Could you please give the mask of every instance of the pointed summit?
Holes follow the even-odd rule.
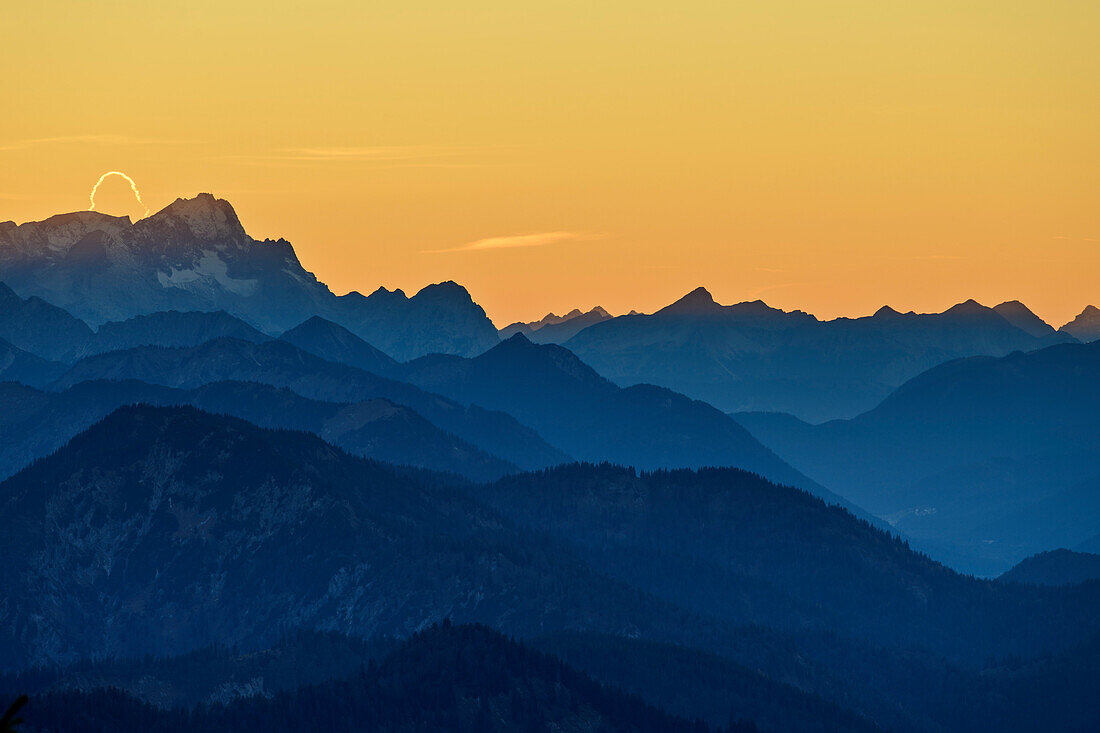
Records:
[[[899,312],[888,305],[883,305],[873,314],[872,318],[893,318],[901,315]]]
[[[673,303],[657,312],[664,314],[672,314],[695,315],[715,312],[722,307],[713,298],[710,292],[704,287],[700,286]]]
[[[984,314],[992,310],[972,299],[969,299],[961,303],[955,305],[943,312],[943,315],[953,315],[960,316]]]
[[[1100,340],[1100,308],[1089,304],[1074,320],[1062,326],[1061,331],[1069,334],[1083,342],[1090,342]]]
[[[1055,333],[1055,329],[1036,315],[1020,301],[1015,300],[1002,303],[994,307],[993,310],[1014,326],[1035,337],[1043,337]]]
[[[190,199],[179,198],[163,209],[138,223],[139,226],[168,226],[174,228],[183,226],[196,238],[206,240],[218,239],[228,236],[234,238],[247,236],[233,207],[228,201],[216,198],[210,193],[201,193]]]

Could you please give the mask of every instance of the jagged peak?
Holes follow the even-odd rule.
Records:
[[[385,299],[389,298],[403,300],[407,299],[407,296],[403,290],[398,288],[391,291],[383,286],[380,286],[367,297],[377,299]]]
[[[231,203],[223,199],[219,199],[208,193],[201,193],[192,198],[178,198],[172,203],[139,223],[139,225],[152,226],[168,222],[181,222],[197,237],[203,239],[215,239],[226,235],[235,236],[246,236],[244,229]]]
[[[1074,319],[1062,326],[1060,330],[1073,336],[1083,341],[1093,341],[1100,335],[1100,308],[1090,304],[1085,307]]]

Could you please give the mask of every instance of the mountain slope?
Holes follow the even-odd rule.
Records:
[[[53,361],[71,361],[81,353],[83,347],[93,336],[91,329],[86,324],[62,309],[56,307],[37,297],[22,299],[4,283],[0,283],[0,338],[23,350],[45,359]]]
[[[279,338],[305,351],[328,361],[346,364],[378,375],[389,376],[395,372],[397,364],[395,360],[372,346],[341,326],[317,316],[315,316],[282,334]]]
[[[510,416],[474,407],[464,407],[411,385],[391,380],[348,366],[325,361],[282,341],[277,340],[259,344],[233,339],[219,339],[191,348],[144,347],[89,357],[75,364],[55,385],[60,389],[88,380],[135,380],[192,390],[210,382],[227,381],[255,382],[287,388],[306,398],[336,403],[354,403],[380,398],[412,409],[441,429],[455,435],[487,452],[524,468],[543,467],[568,460],[567,456]]]
[[[1083,342],[1091,342],[1100,340],[1100,309],[1090,304],[1072,321],[1062,326],[1060,330],[1073,336]]]
[[[979,574],[998,574],[1022,558],[1051,547],[1074,546],[1093,533],[1100,522],[1100,472],[1096,465],[1096,447],[1100,442],[1100,344],[1064,344],[1003,357],[975,357],[943,364],[906,383],[874,409],[854,419],[813,426],[780,415],[740,414],[734,416],[757,437],[800,470],[830,486],[841,487],[846,497],[894,523],[900,529],[933,549],[947,550],[953,561]]]
[[[35,386],[42,386],[50,383],[64,372],[67,367],[63,364],[46,360],[16,347],[0,338],[0,381],[10,381]]]
[[[1055,586],[1080,583],[1087,581],[1100,579],[1100,555],[1076,552],[1062,549],[1042,553],[1025,559],[1000,576],[1000,580],[1013,582]]]
[[[676,646],[581,632],[564,632],[534,640],[534,645],[597,679],[636,695],[666,711],[691,719],[700,718],[716,729],[740,721],[753,723],[761,730],[784,731],[872,731],[881,729],[869,720],[793,687],[767,678],[758,672],[717,656]]]
[[[507,477],[491,485],[469,489],[477,499],[523,526],[575,544],[593,568],[695,611],[736,623],[791,629],[822,629],[887,647],[921,648],[968,665],[994,654],[1033,654],[1087,636],[1090,628],[1100,630],[1100,620],[1080,622],[1090,616],[1089,605],[1100,596],[1100,585],[1064,593],[990,583],[964,577],[909,549],[905,543],[797,489],[777,486],[756,476],[732,469],[639,473],[613,466],[575,465]],[[1027,625],[1027,639],[1015,630]]]
[[[702,287],[652,315],[624,316],[588,327],[564,345],[603,375],[623,386],[641,383],[658,384],[712,404],[724,411],[781,411],[812,422],[851,417],[873,407],[893,389],[920,372],[954,358],[982,354],[1003,355],[1015,350],[1030,350],[1073,338],[1065,334],[1033,335],[1012,325],[1000,313],[969,300],[939,314],[900,313],[885,307],[871,317],[822,321],[800,311],[786,312],[769,307],[761,301],[726,306],[716,303]]]
[[[1007,301],[996,306],[992,310],[1003,317],[1009,323],[1032,336],[1039,338],[1047,337],[1056,334],[1055,329],[1036,315],[1022,303],[1018,301]]]

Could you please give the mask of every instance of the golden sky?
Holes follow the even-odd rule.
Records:
[[[4,1],[0,34],[0,220],[26,221],[87,207],[88,191],[103,171],[120,169],[134,178],[151,210],[204,190],[231,201],[252,236],[288,238],[306,266],[338,292],[400,287],[409,292],[444,278],[463,283],[499,326],[577,307],[652,310],[703,284],[723,303],[757,298],[824,317],[868,314],[886,302],[901,310],[938,310],[971,296],[989,305],[1018,298],[1058,326],[1100,297],[1100,8],[1096,0],[662,2],[307,2]],[[101,186],[97,209],[140,216],[126,182],[115,176]]]

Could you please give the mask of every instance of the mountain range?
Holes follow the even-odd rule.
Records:
[[[796,701],[846,721],[842,729],[869,729],[862,716],[884,727],[920,730],[958,729],[1005,708],[998,701],[1020,673],[1000,682],[1001,658],[1045,659],[1023,673],[1027,679],[1069,680],[1063,668],[1094,659],[1080,647],[1100,631],[1094,610],[1100,585],[1057,588],[986,582],[957,575],[851,515],[806,494],[732,469],[641,474],[620,467],[575,465],[479,486],[351,457],[308,434],[264,429],[190,408],[124,407],[0,486],[6,525],[0,549],[12,561],[0,567],[0,659],[6,667],[63,664],[89,658],[173,656],[214,644],[266,649],[283,629],[301,628],[364,637],[405,636],[441,620],[487,623],[569,658],[604,682],[642,694],[663,694],[638,678],[638,663],[667,657],[705,673],[698,683],[689,676],[661,689],[699,701],[722,699],[714,686],[733,679],[767,693],[756,701],[753,716],[790,721],[795,713],[780,706]],[[1020,695],[1014,704],[1031,713],[1046,703],[1043,697]],[[422,652],[437,668],[453,669],[445,652]],[[823,701],[815,704],[783,685],[792,685]],[[1075,714],[1097,715],[1093,705],[1078,705]]]
[[[472,356],[500,340],[491,322],[463,288],[450,282],[426,287],[414,296],[381,288],[367,297],[355,292],[338,297],[302,266],[289,242],[249,238],[230,203],[203,193],[193,199],[179,199],[155,214],[136,222],[91,211],[65,214],[26,224],[0,223],[0,279],[23,298],[39,298],[96,327],[108,321],[120,321],[161,311],[227,311],[267,334],[278,334],[318,314],[339,323],[394,357],[403,360],[438,351]]]
[[[288,389],[251,382],[219,381],[188,390],[159,386],[135,380],[86,381],[57,392],[40,391],[17,383],[0,383],[0,479],[5,478],[37,459],[51,454],[77,434],[119,408],[130,404],[191,405],[212,412],[240,417],[260,426],[308,431],[355,455],[381,460],[391,463],[453,473],[475,480],[496,479],[519,468],[493,456],[438,428],[411,409],[382,398],[347,404],[306,399]]]
[[[249,238],[230,204],[203,193],[136,222],[86,211],[0,229],[0,554],[0,700],[28,691],[27,730],[350,730],[786,730],[831,731],[1096,730],[1100,715],[1092,688],[1100,671],[1100,586],[1095,554],[1100,548],[1100,343],[1092,335],[1095,307],[1057,330],[1016,300],[988,308],[970,300],[932,315],[882,310],[865,318],[827,320],[754,302],[720,306],[702,287],[654,313],[614,317],[599,307],[497,329],[464,287],[447,280],[408,296],[399,289],[337,296],[300,265],[289,242]]]
[[[614,462],[646,469],[724,465],[741,467],[781,482],[809,489],[838,504],[844,501],[790,468],[734,421],[711,406],[647,384],[623,389],[603,378],[565,348],[552,344],[534,345],[523,334],[517,334],[474,359],[451,356],[427,357],[402,365],[401,378],[425,389],[448,396],[461,404],[477,405],[511,414],[570,455],[581,460]]]
[[[1076,339],[1067,334],[1035,328],[1036,317],[1022,313],[1020,304],[1005,304],[994,310],[969,300],[938,314],[899,313],[885,306],[870,317],[821,321],[802,311],[783,312],[758,301],[727,306],[717,304],[706,290],[700,288],[654,314],[619,317],[586,328],[564,344],[582,360],[619,385],[650,383],[664,386],[728,411],[783,411],[810,422],[851,417],[872,408],[895,388],[927,369],[954,358],[978,355],[998,356]],[[1005,312],[1028,331],[1006,320]]]
[[[231,381],[259,383],[289,389],[307,399],[338,403],[356,403],[380,398],[410,408],[442,430],[449,432],[491,454],[525,468],[543,467],[569,460],[565,453],[549,445],[535,432],[508,415],[474,406],[463,406],[410,384],[389,379],[346,365],[325,361],[281,340],[258,343],[221,337],[192,348],[142,347],[92,356],[76,363],[52,385],[54,389],[63,389],[85,381],[106,380],[131,380],[184,389],[194,389],[213,382]]]
[[[534,343],[562,343],[589,326],[613,318],[610,314],[599,305],[587,312],[575,309],[560,317],[551,312],[539,320],[527,323],[516,322],[500,330],[500,338],[506,339],[520,332]]]

